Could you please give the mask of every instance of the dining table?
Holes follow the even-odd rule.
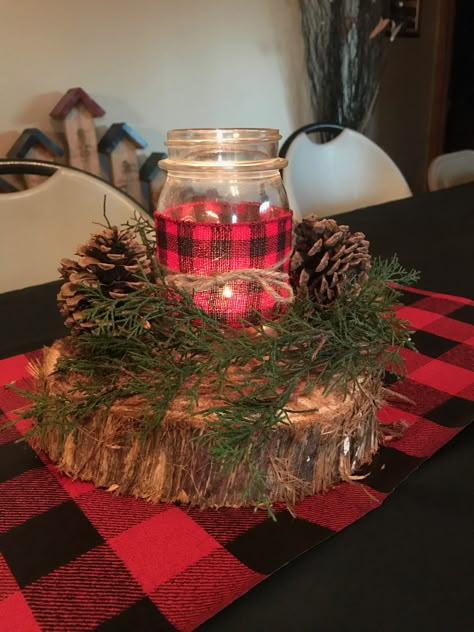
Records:
[[[399,313],[413,324],[413,341],[419,352],[408,354],[408,375],[399,390],[407,401],[396,404],[410,423],[407,435],[382,448],[362,481],[344,483],[322,496],[306,499],[290,512],[279,506],[276,522],[259,509],[200,511],[182,506],[151,507],[143,500],[121,498],[81,481],[72,481],[55,469],[46,456],[23,440],[25,419],[0,434],[0,632],[78,632],[82,630],[125,632],[196,629],[202,632],[466,632],[474,630],[474,429],[471,423],[474,419],[474,182],[340,214],[334,219],[366,234],[372,256],[389,258],[396,254],[403,267],[420,271],[420,280],[415,288],[403,288]],[[5,423],[14,420],[14,409],[25,404],[7,383],[28,384],[26,364],[42,347],[67,334],[56,305],[59,281],[0,294],[0,378],[6,366],[0,401]],[[386,386],[397,389],[399,383],[389,380]]]

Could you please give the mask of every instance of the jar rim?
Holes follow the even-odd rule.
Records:
[[[159,167],[165,170],[179,170],[187,172],[204,169],[214,171],[256,171],[279,170],[287,166],[287,160],[278,157],[278,142],[281,137],[278,129],[270,128],[190,128],[186,129],[175,129],[168,131],[166,144],[169,149],[168,156],[159,162]]]
[[[282,138],[278,129],[270,128],[192,128],[186,129],[174,129],[168,131],[166,145],[173,146],[188,142],[197,143],[218,143],[223,142],[230,143],[257,142],[276,142]]]
[[[166,171],[172,170],[185,172],[194,171],[198,173],[204,168],[211,171],[241,171],[245,172],[249,171],[264,171],[271,170],[278,171],[286,167],[289,162],[285,159],[277,157],[265,160],[236,162],[230,161],[223,161],[218,163],[208,162],[192,161],[163,159],[158,162],[159,167]]]

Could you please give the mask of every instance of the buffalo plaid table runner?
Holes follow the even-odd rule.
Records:
[[[290,560],[314,546],[378,506],[397,484],[474,419],[474,303],[470,300],[406,288],[398,314],[412,323],[418,353],[404,351],[408,376],[390,387],[407,398],[393,401],[379,412],[383,423],[403,418],[410,424],[403,437],[380,449],[363,482],[340,484],[326,494],[305,499],[296,506],[296,519],[283,507],[276,507],[277,522],[268,519],[265,512],[246,509],[200,510],[166,504],[152,505],[137,499],[115,496],[88,483],[74,482],[58,473],[48,459],[25,442],[18,442],[28,425],[26,420],[0,434],[0,629],[4,632],[75,632],[90,630],[113,631],[192,630]],[[0,383],[28,386],[27,368],[31,353],[0,361]],[[3,424],[14,417],[14,410],[26,404],[18,395],[2,387],[0,397]]]

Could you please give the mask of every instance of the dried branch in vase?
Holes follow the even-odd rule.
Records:
[[[388,25],[386,18],[389,8],[389,0],[300,0],[303,35],[305,47],[307,72],[311,88],[311,95],[315,119],[320,122],[332,122],[358,130],[363,131],[369,119],[375,103],[387,54],[394,37],[384,37],[385,30]]]

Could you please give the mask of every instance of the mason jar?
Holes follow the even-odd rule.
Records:
[[[168,157],[158,163],[167,173],[155,214],[157,234],[157,258],[178,283],[187,275],[188,288],[193,294],[196,304],[221,322],[234,327],[273,318],[282,312],[290,294],[281,283],[282,274],[287,274],[291,247],[292,216],[280,173],[287,161],[278,157],[279,131],[274,129],[184,129],[169,131],[167,137]]]

